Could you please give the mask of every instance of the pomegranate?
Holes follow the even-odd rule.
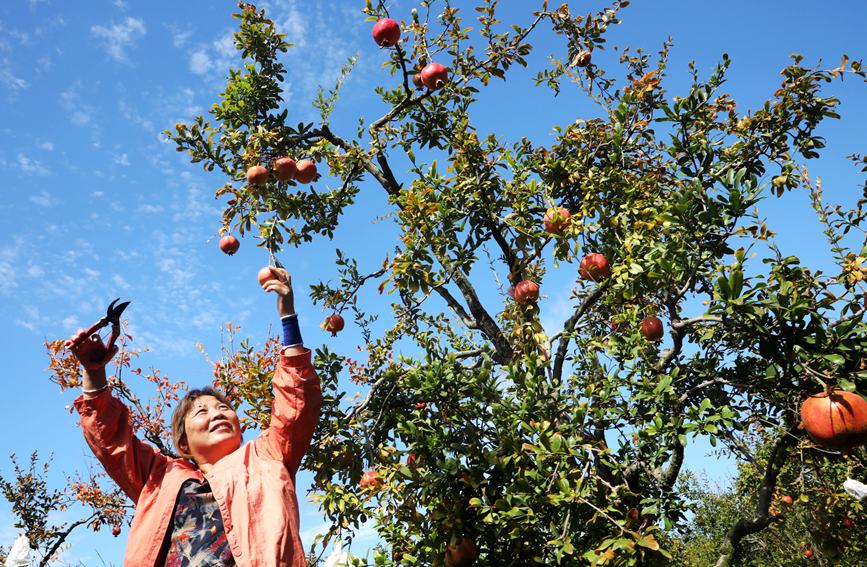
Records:
[[[380,476],[376,470],[370,470],[365,472],[362,476],[359,484],[363,488],[370,487],[368,488],[374,489],[378,488],[383,484],[383,480]]]
[[[416,89],[422,89],[424,86],[420,73],[417,73],[412,75],[412,83]]]
[[[231,255],[235,254],[238,250],[240,245],[239,241],[234,236],[230,235],[225,235],[219,242],[219,246],[222,251],[227,255]]]
[[[781,502],[786,505],[791,505],[794,503],[794,499],[789,495],[783,495],[780,499]]]
[[[662,321],[658,318],[654,316],[650,316],[643,319],[640,324],[639,330],[642,336],[649,341],[653,342],[657,342],[662,339],[664,333]]]
[[[297,169],[295,160],[289,157],[282,157],[275,160],[274,167],[275,177],[281,182],[287,182],[295,177]]]
[[[543,218],[544,227],[547,232],[558,235],[562,235],[569,223],[570,213],[568,210],[562,207],[558,207],[548,209]]]
[[[423,410],[426,406],[426,402],[418,402],[414,404],[414,409],[419,410]]]
[[[448,70],[442,65],[438,63],[429,63],[421,72],[421,80],[425,87],[432,90],[436,90],[445,86],[448,81]]]
[[[610,274],[610,266],[605,256],[598,253],[590,253],[583,258],[579,265],[579,272],[582,278],[596,282],[606,279]]]
[[[270,266],[267,266],[260,269],[257,275],[258,280],[260,285],[264,285],[268,281],[277,278],[272,272]]]
[[[250,185],[259,186],[263,185],[267,182],[269,174],[267,169],[260,165],[256,165],[249,168],[246,174],[247,180]]]
[[[519,303],[535,302],[539,297],[539,286],[535,283],[529,280],[522,280],[514,287],[514,298]]]
[[[808,549],[804,551],[804,555],[809,559],[812,558],[813,554],[814,554],[812,550]]]
[[[307,184],[314,180],[317,174],[316,164],[310,160],[303,159],[298,161],[296,164],[297,171],[294,178],[301,184]]]
[[[372,35],[378,46],[385,48],[392,47],[398,43],[401,33],[400,25],[394,20],[389,18],[385,18],[377,21],[372,30]]]
[[[118,537],[121,533],[121,527],[119,526],[113,526],[111,532],[114,537]]]
[[[322,327],[325,330],[332,333],[332,336],[336,336],[338,332],[344,329],[345,323],[343,318],[340,314],[336,313],[327,317]]]
[[[447,545],[445,553],[445,563],[447,567],[468,567],[474,563],[478,559],[479,553],[478,548],[472,539],[466,538],[461,538],[454,543]]]
[[[830,393],[822,392],[810,396],[801,406],[801,419],[805,429],[816,444],[832,449],[847,450],[867,443],[867,400],[855,393],[842,390],[836,390]]]

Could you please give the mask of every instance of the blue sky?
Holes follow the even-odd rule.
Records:
[[[241,334],[261,342],[274,320],[273,299],[260,291],[254,276],[268,256],[247,237],[231,259],[217,250],[220,209],[212,191],[227,180],[200,170],[163,139],[160,131],[205,112],[221,90],[228,67],[238,65],[231,42],[233,2],[17,0],[0,4],[0,170],[5,178],[0,210],[0,313],[5,324],[1,351],[5,361],[0,475],[12,470],[6,455],[15,451],[23,462],[33,449],[54,454],[53,479],[59,486],[67,473],[95,466],[66,408],[74,394],[59,394],[47,378],[43,340],[64,337],[95,320],[114,296],[133,300],[127,313],[136,345],[151,348],[141,362],[194,385],[210,381],[210,366],[194,345],[198,340],[212,357],[218,354],[223,322],[241,324]],[[790,52],[804,53],[808,64],[820,59],[835,67],[843,53],[857,58],[863,46],[867,4],[841,1],[819,10],[813,2],[700,2],[657,0],[637,3],[623,12],[624,23],[609,35],[609,45],[626,44],[655,52],[669,34],[674,40],[667,91],[682,95],[689,80],[687,63],[694,58],[705,77],[724,51],[733,58],[728,87],[742,111],[755,107],[776,89]],[[356,52],[360,58],[335,116],[335,131],[352,133],[358,116],[373,120],[385,111],[372,90],[380,82],[393,80],[379,67],[385,56],[374,45],[359,2],[283,0],[261,3],[295,47],[287,54],[286,102],[292,122],[316,118],[310,103],[319,83],[329,87],[342,63]],[[379,217],[385,212],[381,189],[368,181],[333,242],[323,241],[279,256],[294,275],[302,326],[308,345],[328,344],[346,354],[356,353],[362,337],[351,326],[336,340],[317,329],[324,315],[303,296],[308,285],[334,277],[334,246],[359,256],[363,269],[376,267],[390,247],[376,249],[370,244],[393,235],[393,228]],[[508,84],[497,83],[482,95],[473,116],[481,132],[495,132],[508,141],[526,135],[540,144],[552,139],[551,128],[597,112],[585,99],[568,91],[555,100],[548,91],[533,88],[529,73],[518,72]],[[822,129],[829,142],[823,158],[811,166],[811,172],[824,178],[829,198],[851,204],[859,195],[856,177],[844,156],[865,149],[866,108],[863,85],[849,79],[830,88],[843,99],[843,120]],[[791,195],[765,209],[787,252],[801,254],[813,266],[830,266],[822,239],[803,195]],[[64,562],[121,564],[123,539],[78,531]],[[543,286],[543,318],[548,325],[564,320],[575,266],[560,266]],[[724,479],[731,465],[704,458],[700,446],[690,454],[690,466]],[[304,504],[301,521],[306,543],[323,523],[314,506]],[[0,545],[8,546],[16,536],[7,505],[0,501]],[[503,19],[530,20],[519,8],[531,2],[507,2]],[[561,46],[542,33],[537,43],[538,60]],[[390,2],[392,17],[408,18],[412,3]],[[617,60],[610,50],[593,55],[595,63]],[[309,477],[301,476],[299,493],[302,500]],[[320,184],[335,184],[327,175]]]

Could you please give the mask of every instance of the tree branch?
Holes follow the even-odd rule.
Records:
[[[572,316],[564,323],[563,331],[554,360],[553,375],[553,381],[558,384],[562,376],[563,366],[571,337],[571,333],[580,319],[600,296],[601,297],[606,286],[602,283],[589,295],[585,299],[576,309]]]
[[[760,487],[755,516],[750,519],[741,519],[729,530],[720,549],[720,556],[715,567],[729,567],[737,551],[741,540],[747,536],[765,529],[772,523],[782,519],[782,515],[769,515],[769,508],[778,476],[788,456],[788,452],[798,438],[796,434],[798,425],[793,425],[779,437],[770,455],[761,486]]]

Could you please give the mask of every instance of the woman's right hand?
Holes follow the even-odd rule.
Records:
[[[103,370],[108,363],[118,351],[118,345],[113,345],[110,353],[100,336],[96,333],[83,339],[77,345],[73,346],[73,342],[77,340],[84,335],[85,331],[80,329],[67,341],[66,346],[75,356],[83,366],[86,371],[90,372]]]

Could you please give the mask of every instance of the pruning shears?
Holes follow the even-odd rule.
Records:
[[[129,304],[129,301],[117,304],[120,298],[116,298],[108,307],[105,316],[100,319],[90,327],[81,335],[71,342],[71,347],[76,347],[81,344],[84,340],[96,333],[101,329],[109,325],[112,327],[110,338],[106,344],[107,352],[110,354],[116,340],[120,334],[120,317],[122,313]]]

